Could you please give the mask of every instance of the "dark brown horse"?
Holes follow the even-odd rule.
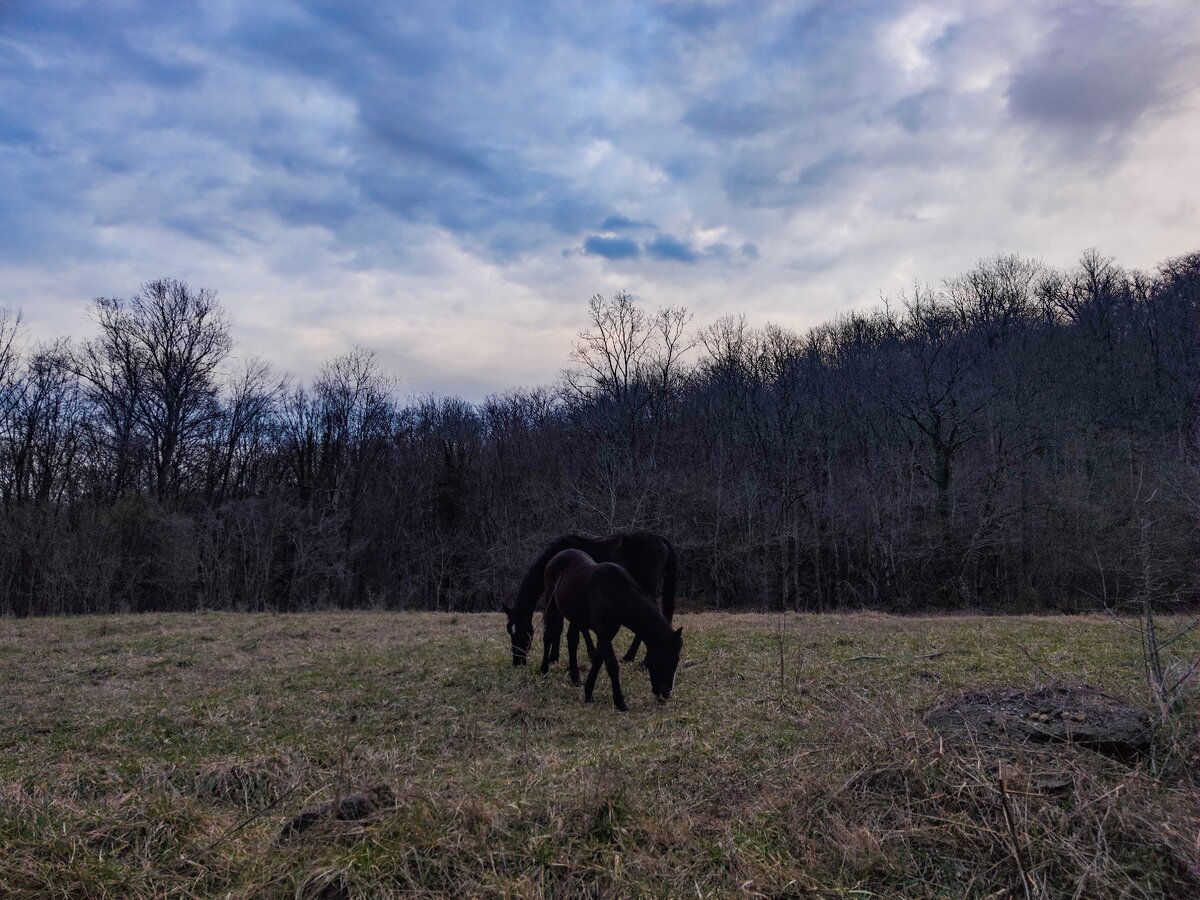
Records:
[[[545,567],[544,588],[547,600],[544,617],[545,637],[542,672],[548,672],[551,646],[558,646],[564,618],[587,638],[589,630],[597,635],[595,649],[588,640],[592,660],[585,686],[585,702],[590,703],[601,662],[605,665],[612,683],[614,704],[618,710],[627,711],[620,683],[618,663],[612,642],[620,627],[628,628],[648,646],[645,661],[654,695],[662,702],[670,697],[682,647],[682,628],[674,630],[653,600],[644,593],[625,569],[613,563],[597,563],[581,550],[567,549],[556,554]],[[572,681],[578,684],[577,639],[569,635],[569,662]]]
[[[580,549],[595,561],[617,563],[625,568],[642,591],[651,597],[657,596],[661,584],[662,610],[668,622],[673,619],[677,573],[677,561],[674,547],[665,536],[650,532],[633,532],[596,538],[578,535],[563,535],[551,542],[532,564],[522,579],[513,606],[501,604],[507,616],[506,630],[510,636],[514,666],[526,664],[533,635],[533,618],[544,587],[544,574],[547,563],[558,553],[567,549]],[[624,657],[625,662],[634,660],[642,639],[636,637]],[[559,660],[559,647],[557,641],[550,651],[549,661]]]

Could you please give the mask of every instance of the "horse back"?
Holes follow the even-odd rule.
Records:
[[[590,556],[581,550],[572,548],[560,551],[546,564],[544,576],[544,588],[548,604],[553,602],[568,619],[579,624],[586,625],[588,618],[588,582],[598,566]]]
[[[641,589],[636,581],[624,567],[614,563],[602,563],[595,566],[588,579],[587,591],[591,628],[599,633],[604,632],[614,633],[621,627],[626,627],[645,640],[655,631],[655,620],[664,628],[668,627],[654,600]]]
[[[676,579],[676,558],[674,549],[668,538],[653,532],[639,531],[623,534],[619,533],[600,537],[590,537],[574,534],[563,535],[552,541],[526,573],[518,593],[518,607],[531,618],[540,593],[545,589],[547,600],[552,581],[556,581],[569,560],[573,560],[577,567],[583,563],[574,553],[587,557],[590,564],[614,563],[624,568],[638,589],[651,598],[662,595],[662,608],[669,621],[673,616]],[[550,572],[550,563],[564,554],[572,554],[559,561],[556,573]]]
[[[636,583],[627,570],[619,564],[611,562],[596,564],[589,578],[588,585],[589,600],[594,604],[599,601],[614,597],[621,597],[637,591]]]
[[[669,541],[657,533],[641,531],[612,536],[615,542],[607,546],[608,554],[596,557],[597,562],[604,561],[616,563],[623,566],[643,592],[653,597],[659,594],[660,585],[664,585],[669,564],[674,562],[674,551]]]

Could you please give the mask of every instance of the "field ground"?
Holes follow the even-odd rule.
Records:
[[[301,615],[214,614],[0,621],[0,896],[264,896],[357,897],[424,894],[539,896],[1115,897],[1198,896],[1195,702],[1157,735],[1154,757],[1130,768],[1082,749],[1016,750],[1001,760],[975,749],[944,744],[922,724],[921,715],[945,691],[984,683],[1032,684],[1053,676],[1082,680],[1144,702],[1138,636],[1103,618],[896,618],[881,616],[680,615],[687,643],[674,698],[656,705],[643,671],[622,667],[630,713],[616,713],[603,672],[590,708],[558,663],[547,678],[511,665],[500,615],[322,613]],[[381,781],[394,789],[398,805],[370,824],[331,823],[282,844],[272,839],[287,815]]]

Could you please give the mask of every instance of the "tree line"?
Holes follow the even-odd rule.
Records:
[[[729,315],[698,328],[686,308],[647,309],[628,293],[592,298],[568,365],[555,385],[510,390],[477,403],[435,395],[405,398],[371,352],[359,348],[328,362],[309,383],[296,383],[259,358],[233,365],[232,323],[213,292],[168,279],[149,282],[133,297],[93,300],[91,335],[30,346],[17,312],[0,314],[0,610],[14,615],[209,609],[295,610],[329,606],[465,610],[489,608],[512,593],[526,565],[553,535],[649,529],[669,535],[680,553],[684,608],[1081,610],[1133,599],[1192,599],[1200,541],[1200,253],[1169,260],[1150,273],[1131,271],[1092,251],[1067,272],[1006,255],[934,287],[922,287],[802,333]]]

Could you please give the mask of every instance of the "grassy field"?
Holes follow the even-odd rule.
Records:
[[[871,615],[828,616],[680,615],[687,643],[674,698],[656,705],[644,671],[622,667],[630,713],[616,713],[602,672],[593,706],[584,706],[560,662],[546,678],[511,665],[500,615],[323,613],[287,616],[222,614],[0,621],[0,896],[154,897],[185,896],[357,897],[424,894],[539,896],[1117,897],[1198,897],[1195,704],[1157,735],[1154,757],[1131,768],[1081,749],[1015,750],[1004,757],[943,743],[922,724],[921,715],[943,692],[984,683],[1034,684],[1050,675],[1087,681],[1131,699],[1144,700],[1137,636],[1102,618],[895,618]],[[282,844],[273,838],[288,815],[378,782],[393,788],[398,804],[370,823],[328,823]]]

